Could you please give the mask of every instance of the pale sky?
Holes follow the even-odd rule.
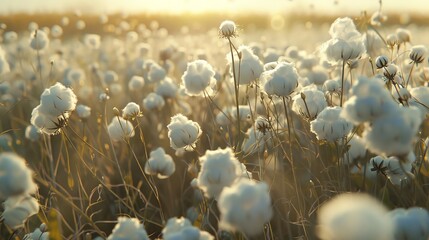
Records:
[[[0,14],[20,12],[52,12],[77,11],[95,13],[122,13],[159,12],[177,13],[198,12],[210,11],[217,12],[235,13],[252,11],[265,13],[270,12],[280,13],[290,11],[296,12],[296,11],[328,13],[339,14],[343,13],[352,14],[359,14],[363,9],[372,12],[377,11],[379,0],[0,0]],[[383,0],[383,10],[387,11],[402,12],[410,13],[411,11],[415,11],[419,13],[429,13],[429,0]]]

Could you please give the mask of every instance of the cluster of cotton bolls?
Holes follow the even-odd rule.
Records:
[[[373,198],[362,194],[330,195],[352,191],[371,192],[392,207],[426,206],[429,166],[427,144],[422,142],[429,134],[427,119],[429,112],[429,71],[426,45],[417,45],[409,30],[401,28],[387,35],[381,30],[385,18],[380,8],[371,18],[338,18],[330,25],[323,26],[330,37],[316,49],[301,46],[299,35],[291,43],[262,34],[237,34],[240,29],[233,21],[225,21],[205,34],[192,34],[193,26],[181,28],[179,33],[171,33],[157,23],[139,24],[123,15],[118,23],[104,15],[100,18],[103,27],[91,34],[92,23],[78,18],[73,25],[77,36],[68,38],[67,26],[71,20],[67,18],[49,27],[39,27],[34,21],[24,33],[0,30],[3,36],[0,52],[0,149],[42,158],[31,163],[41,180],[59,180],[51,187],[60,192],[47,196],[43,187],[39,200],[45,202],[41,216],[58,203],[58,213],[64,214],[64,237],[77,229],[76,238],[85,231],[110,239],[230,239],[223,234],[249,239],[311,238],[313,228],[320,239],[428,239],[428,212],[419,208],[388,210]],[[25,226],[25,231],[17,234],[28,239],[46,239],[50,237],[45,224],[25,224],[26,220],[40,210],[35,198],[36,186],[23,159],[8,153],[0,153],[0,200],[4,201],[2,220],[12,231]],[[79,209],[89,216],[67,218],[69,213],[77,214]],[[57,196],[66,197],[71,201],[55,201]],[[116,226],[103,223],[117,218]],[[73,208],[63,212],[60,208],[71,204]],[[317,227],[314,209],[319,209]],[[98,210],[105,203],[108,208]]]

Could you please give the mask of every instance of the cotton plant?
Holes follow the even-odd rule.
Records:
[[[147,75],[147,79],[149,83],[156,83],[164,79],[167,75],[167,73],[165,69],[161,66],[155,62],[153,62],[150,66]]]
[[[182,77],[182,82],[185,88],[186,93],[191,96],[197,96],[205,94],[212,94],[214,88],[216,84],[216,81],[214,77],[215,73],[213,68],[207,61],[203,60],[197,60],[189,63],[188,64],[187,68]]]
[[[388,240],[393,239],[394,224],[390,218],[389,218],[387,209],[377,200],[370,196],[362,193],[345,193],[337,196],[322,205],[318,213],[318,219],[317,234],[320,239],[333,240],[347,239],[354,240]]]
[[[212,240],[215,238],[206,231],[202,231],[196,227],[192,225],[190,221],[186,218],[180,217],[182,218],[173,217],[168,220],[165,226],[162,231],[163,237],[164,240]]]
[[[75,110],[77,101],[77,98],[75,94],[72,89],[66,87],[60,83],[57,83],[49,88],[45,89],[41,96],[40,100],[40,104],[33,109],[31,119],[31,124],[35,126],[42,132],[46,134],[51,135],[59,134],[67,122],[71,112]]]
[[[76,111],[77,114],[82,120],[87,119],[91,116],[91,108],[89,106],[81,104],[79,104],[78,106],[77,104]]]
[[[230,186],[242,175],[242,167],[240,163],[233,153],[232,149],[226,148],[227,149],[208,150],[199,160],[201,165],[201,169],[198,175],[197,182],[198,180],[198,185],[204,193],[206,197],[218,199],[221,192],[225,187]]]
[[[278,63],[274,69],[266,71],[261,74],[260,79],[263,84],[264,91],[269,95],[273,95],[281,97],[287,97],[297,88],[298,84],[298,80],[299,76],[297,71],[293,64],[284,62],[280,62],[282,63]]]
[[[237,50],[240,56],[234,56],[234,63],[229,53],[227,57],[230,65],[233,64],[235,65],[235,75],[238,79],[237,80],[238,85],[247,85],[257,80],[260,76],[263,71],[263,65],[259,58],[255,55],[250,47],[246,46],[240,46]],[[231,66],[230,71],[233,76],[233,70]]]
[[[131,122],[119,116],[115,116],[107,127],[107,130],[109,135],[112,140],[112,141],[116,142],[129,139],[135,135],[135,131],[133,126]]]
[[[48,35],[44,31],[40,30],[35,30],[31,33],[30,42],[30,47],[33,49],[38,51],[46,49],[49,45],[50,40],[49,39]]]
[[[162,109],[165,105],[165,101],[164,98],[156,93],[152,92],[153,93],[149,93],[143,100],[143,105],[144,109],[149,111],[154,110],[158,110]]]
[[[131,91],[136,92],[142,90],[145,84],[144,78],[140,76],[136,75],[135,75],[131,77],[128,83],[128,89]]]
[[[258,182],[244,178],[242,178],[231,186],[223,188],[218,200],[218,206],[220,213],[220,228],[226,230],[242,232],[245,236],[252,237],[262,234],[264,230],[264,225],[270,221],[273,215],[273,210],[272,208],[268,185],[263,182]]]
[[[166,78],[158,83],[155,89],[155,93],[162,97],[166,99],[171,98],[175,98],[177,95],[179,89],[178,85],[174,82],[172,78],[166,77]]]
[[[336,19],[332,24],[330,28],[329,33],[331,35],[331,39],[322,45],[321,50],[324,54],[328,60],[335,62],[340,61],[347,61],[356,59],[362,56],[366,51],[363,39],[361,34],[357,31],[352,19],[347,17]]]
[[[174,173],[176,168],[173,160],[171,156],[165,153],[164,149],[160,147],[150,152],[150,156],[148,160],[146,161],[144,170],[146,174],[152,175],[156,175],[159,179],[164,179],[169,177]]]
[[[303,116],[304,118],[312,120],[316,118],[320,112],[326,108],[327,104],[324,93],[318,89],[316,85],[312,84],[301,89],[298,94],[293,97],[292,110],[299,115]]]
[[[353,127],[353,124],[349,122],[340,116],[342,108],[337,106],[335,107],[328,107],[323,110],[319,114],[316,119],[310,122],[311,131],[316,134],[316,137],[320,140],[326,140],[330,142],[334,142],[338,140],[343,138],[350,133]]]
[[[131,120],[136,118],[142,116],[141,109],[140,111],[140,107],[137,103],[133,102],[129,102],[122,110],[122,117],[127,120]]]
[[[202,132],[202,131],[198,123],[188,119],[187,117],[181,114],[178,114],[170,118],[172,119],[167,126],[168,130],[168,136],[170,140],[170,146],[176,150],[180,149],[191,150],[194,148],[196,143]]]
[[[107,237],[107,240],[120,240],[124,239],[135,240],[147,240],[151,239],[149,238],[145,229],[138,219],[134,218],[124,217],[119,217],[117,223],[113,229],[111,234]]]

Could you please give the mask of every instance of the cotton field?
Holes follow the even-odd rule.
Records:
[[[341,16],[324,25],[294,27],[284,32],[248,27],[233,19],[226,19],[203,31],[187,26],[171,32],[157,22],[112,21],[106,14],[97,19],[97,31],[88,31],[86,20],[63,17],[47,26],[39,25],[38,18],[28,22],[25,29],[13,29],[5,24],[1,24],[0,70],[0,239],[84,239],[135,240],[139,239],[192,240],[228,239],[423,240],[429,240],[429,94],[428,27],[413,23],[398,25],[386,23],[387,17],[381,8],[377,11],[356,16]]]

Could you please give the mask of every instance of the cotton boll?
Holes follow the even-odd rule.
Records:
[[[393,210],[389,212],[389,215],[392,219],[394,223],[394,240],[404,240],[408,239],[419,240],[427,240],[429,237],[429,212],[423,208],[414,207],[408,209],[398,208]]]
[[[375,63],[376,67],[379,69],[386,67],[389,63],[389,59],[388,57],[384,55],[381,55],[377,57]]]
[[[169,219],[166,224],[162,232],[164,240],[212,240],[215,238],[205,231],[201,231],[197,228],[193,226],[189,220],[183,217],[179,218],[174,217]]]
[[[240,163],[235,157],[234,154],[230,148],[225,148],[227,149],[208,150],[204,156],[200,157],[201,169],[198,175],[198,185],[208,198],[218,198],[223,188],[227,186],[231,186],[234,181],[242,175],[242,171]]]
[[[76,111],[79,117],[79,118],[84,119],[88,119],[90,117],[91,113],[91,108],[85,105],[84,105],[81,104],[76,107]]]
[[[384,161],[381,165],[382,169],[384,166],[385,170],[384,173],[389,180],[392,184],[400,187],[403,186],[408,183],[409,179],[409,176],[414,176],[411,172],[412,168],[412,165],[415,160],[415,154],[412,152],[408,152],[410,153],[404,155],[403,159],[401,159],[401,160],[396,157],[390,157],[386,159],[384,159]],[[379,166],[381,162],[378,162]]]
[[[241,61],[235,53],[234,56],[235,76],[240,79],[236,79],[240,85],[247,85],[259,78],[263,70],[263,65],[259,58],[252,51],[250,47],[246,46],[239,46],[238,51],[241,55]],[[227,57],[230,65],[232,65],[232,61],[230,54],[228,54]],[[231,76],[233,70],[232,66],[230,68]]]
[[[175,164],[172,158],[172,157],[165,153],[164,149],[162,148],[158,148],[155,150],[151,151],[150,156],[148,160],[145,165],[145,173],[148,174],[153,175],[157,175],[158,178],[163,179],[167,178],[172,175],[175,171]]]
[[[322,88],[325,93],[328,94],[340,93],[341,87],[338,81],[333,79],[331,79],[326,81],[325,81]]]
[[[149,93],[146,98],[143,99],[143,105],[144,109],[148,110],[148,111],[152,110],[157,109],[159,110],[163,108],[165,104],[163,97],[155,93]]]
[[[355,26],[353,22],[350,18],[338,18],[332,24],[330,28],[329,32],[332,38],[326,42],[321,46],[321,52],[326,56],[328,60],[332,62],[353,60],[358,58],[366,52],[364,42],[361,34],[357,31]]]
[[[110,96],[106,93],[103,93],[99,94],[99,100],[102,102],[104,102],[110,99]]]
[[[171,78],[167,77],[165,79],[158,83],[158,84],[155,89],[155,93],[163,97],[164,98],[175,98],[177,94],[178,90],[178,86],[177,85]]]
[[[34,126],[32,125],[28,125],[25,130],[25,135],[26,139],[28,139],[33,142],[37,141],[39,140],[41,135],[40,134],[39,130]]]
[[[337,106],[335,107],[329,107],[320,112],[316,119],[310,122],[311,130],[316,135],[319,140],[326,140],[332,142],[336,141],[342,138],[351,132],[353,125],[349,122],[340,116],[342,108]]]
[[[44,31],[40,30],[34,30],[36,31],[32,32],[30,40],[30,47],[35,50],[42,50],[48,47],[49,43],[49,39],[47,34]]]
[[[81,69],[68,69],[67,71],[66,69],[65,76],[63,82],[65,86],[70,87],[74,85],[83,85],[83,84],[85,81],[86,77],[84,71]]]
[[[235,37],[236,33],[236,28],[237,30],[236,24],[232,21],[228,20],[224,20],[220,25],[219,29],[219,33],[222,37],[226,38]]]
[[[166,70],[156,63],[154,61],[150,66],[148,73],[148,78],[147,78],[150,83],[153,83],[158,82],[162,80],[166,77],[167,73]]]
[[[47,232],[46,225],[43,223],[40,227],[35,229],[34,231],[25,235],[24,238],[26,240],[49,240],[49,232]]]
[[[134,75],[136,76],[132,76],[128,84],[128,87],[130,91],[140,91],[144,86],[144,82],[145,84],[143,77]]]
[[[403,28],[399,28],[397,29],[396,30],[396,35],[398,40],[398,44],[400,44],[410,42],[411,38],[411,34],[409,30]]]
[[[204,60],[198,60],[188,63],[187,69],[184,73],[182,77],[182,81],[184,85],[187,94],[193,96],[202,95],[205,91],[210,94],[216,83],[216,81],[214,78],[215,72],[210,64]]]
[[[267,48],[264,53],[263,55],[264,63],[274,62],[278,61],[279,57],[281,56],[276,49],[272,48]]]
[[[381,24],[387,20],[387,16],[385,15],[380,11],[378,11],[374,12],[371,16],[371,22],[370,20],[371,25],[376,26],[381,26]]]
[[[4,36],[3,38],[6,44],[7,43],[11,43],[16,42],[16,41],[18,38],[18,34],[16,32],[12,31],[7,31],[9,32],[5,32],[3,36]]]
[[[318,219],[317,234],[321,240],[341,240],[345,239],[352,240],[389,240],[393,239],[393,224],[388,215],[385,207],[375,199],[369,195],[358,193],[345,193],[337,196],[323,205],[319,210]]]
[[[358,78],[357,82],[355,83],[350,92],[351,97],[344,104],[341,116],[347,120],[355,124],[366,122],[370,122],[385,115],[389,115],[391,113],[396,111],[398,107],[396,103],[392,99],[391,94],[384,88],[384,84],[379,78],[374,78],[370,79],[362,76]]]
[[[260,116],[255,120],[255,125],[248,129],[246,134],[248,138],[243,141],[242,150],[245,154],[249,154],[249,155],[257,153],[262,153],[263,151],[271,149],[273,146],[273,140],[274,134],[271,128],[271,125],[268,120]]]
[[[273,213],[268,185],[262,182],[257,182],[243,178],[231,186],[225,188],[220,195],[218,202],[218,206],[220,213],[220,228],[228,230],[239,231],[248,236],[255,236],[263,232],[265,224],[269,222],[272,217]]]
[[[61,131],[61,126],[60,126],[63,121],[64,124],[67,120],[69,116],[67,112],[62,114],[57,117],[55,116],[42,113],[40,110],[41,105],[40,105],[33,109],[32,114],[30,121],[32,125],[36,127],[40,132],[50,135],[55,135],[60,133]]]
[[[393,48],[398,42],[398,40],[397,35],[393,34],[388,34],[390,35],[387,35],[385,40],[386,40],[387,45],[391,48]]]
[[[328,78],[328,75],[324,69],[319,67],[313,69],[306,74],[306,76],[309,80],[312,83],[321,87]]]
[[[170,140],[170,146],[176,150],[182,148],[188,149],[192,149],[202,132],[200,127],[198,123],[190,120],[185,116],[181,114],[177,114],[171,118],[171,122],[167,125],[168,131],[168,136]]]
[[[141,224],[137,218],[119,217],[118,219],[118,223],[117,223],[112,231],[111,235],[108,236],[107,240],[125,240],[123,239],[132,240],[148,240],[150,239],[147,234],[146,230],[145,230],[143,225]]]
[[[110,85],[118,81],[119,79],[118,75],[115,71],[109,70],[104,73],[104,77],[103,78],[104,82],[106,85]]]
[[[109,90],[110,90],[110,94],[113,96],[120,96],[121,92],[122,94],[123,89],[121,84],[119,83],[113,83],[112,85],[111,83]]]
[[[301,88],[301,92],[292,98],[294,101],[292,105],[292,110],[296,113],[303,116],[308,119],[315,119],[320,112],[327,106],[327,103],[323,92],[319,90],[314,84]]]
[[[415,87],[410,90],[410,94],[412,97],[408,102],[410,106],[414,106],[418,108],[421,112],[423,117],[425,118],[429,112],[429,108],[428,110],[429,104],[429,87],[421,86],[419,87]]]
[[[352,41],[348,41],[343,39],[339,39],[335,38],[328,41],[322,45],[322,51],[326,56],[328,60],[332,62],[353,60],[359,58],[365,51],[365,47],[361,38],[359,37]]]
[[[407,108],[400,108],[394,113],[382,116],[373,121],[371,125],[366,127],[366,128],[362,135],[368,149],[372,152],[380,155],[395,156],[406,154],[410,152],[413,148],[416,136],[422,120],[420,112],[417,108],[413,107]]]
[[[85,46],[92,50],[96,50],[100,48],[100,42],[101,37],[99,35],[95,34],[85,34],[84,39],[83,41]]]
[[[4,210],[1,216],[1,220],[3,220],[6,225],[12,229],[17,229],[23,227],[26,220],[33,215],[37,214],[39,210],[39,205],[36,199],[28,195],[24,194],[24,195],[15,196],[7,198],[7,200],[3,203],[4,207]]]
[[[332,38],[349,39],[349,38],[359,34],[359,33],[356,29],[356,27],[352,19],[348,17],[343,17],[345,18],[337,18],[331,25],[329,30],[329,34],[330,34]]]
[[[39,112],[43,114],[54,116],[59,116],[72,111],[75,109],[77,101],[77,97],[71,89],[66,87],[60,83],[57,82],[56,84],[47,89],[45,89],[41,96]]]
[[[37,187],[33,180],[32,175],[32,171],[27,167],[24,159],[14,153],[5,152],[0,154],[0,200],[8,198],[12,196],[26,194],[31,194],[36,193]]]
[[[308,70],[310,71],[318,64],[318,60],[315,55],[310,54],[308,55],[306,55],[302,56],[298,63],[298,69],[304,70]]]
[[[53,27],[52,25],[50,32],[52,37],[57,38],[61,37],[63,33],[63,31],[62,27],[58,25],[54,25]]]
[[[125,119],[133,119],[142,115],[140,110],[140,106],[134,102],[130,102],[123,108],[122,113],[122,117]]]
[[[131,122],[128,121],[120,117],[115,116],[112,120],[107,129],[110,137],[113,141],[119,141],[133,137],[135,134],[134,128]]]
[[[274,95],[284,97],[288,96],[295,90],[298,85],[298,80],[299,76],[296,69],[293,64],[283,62],[277,64],[277,66],[272,70],[266,71],[261,74],[261,80],[263,84],[265,92],[269,95]]]
[[[425,60],[427,53],[427,48],[424,46],[422,45],[412,46],[410,53],[409,54],[409,58],[414,62],[417,64],[421,63]]]

